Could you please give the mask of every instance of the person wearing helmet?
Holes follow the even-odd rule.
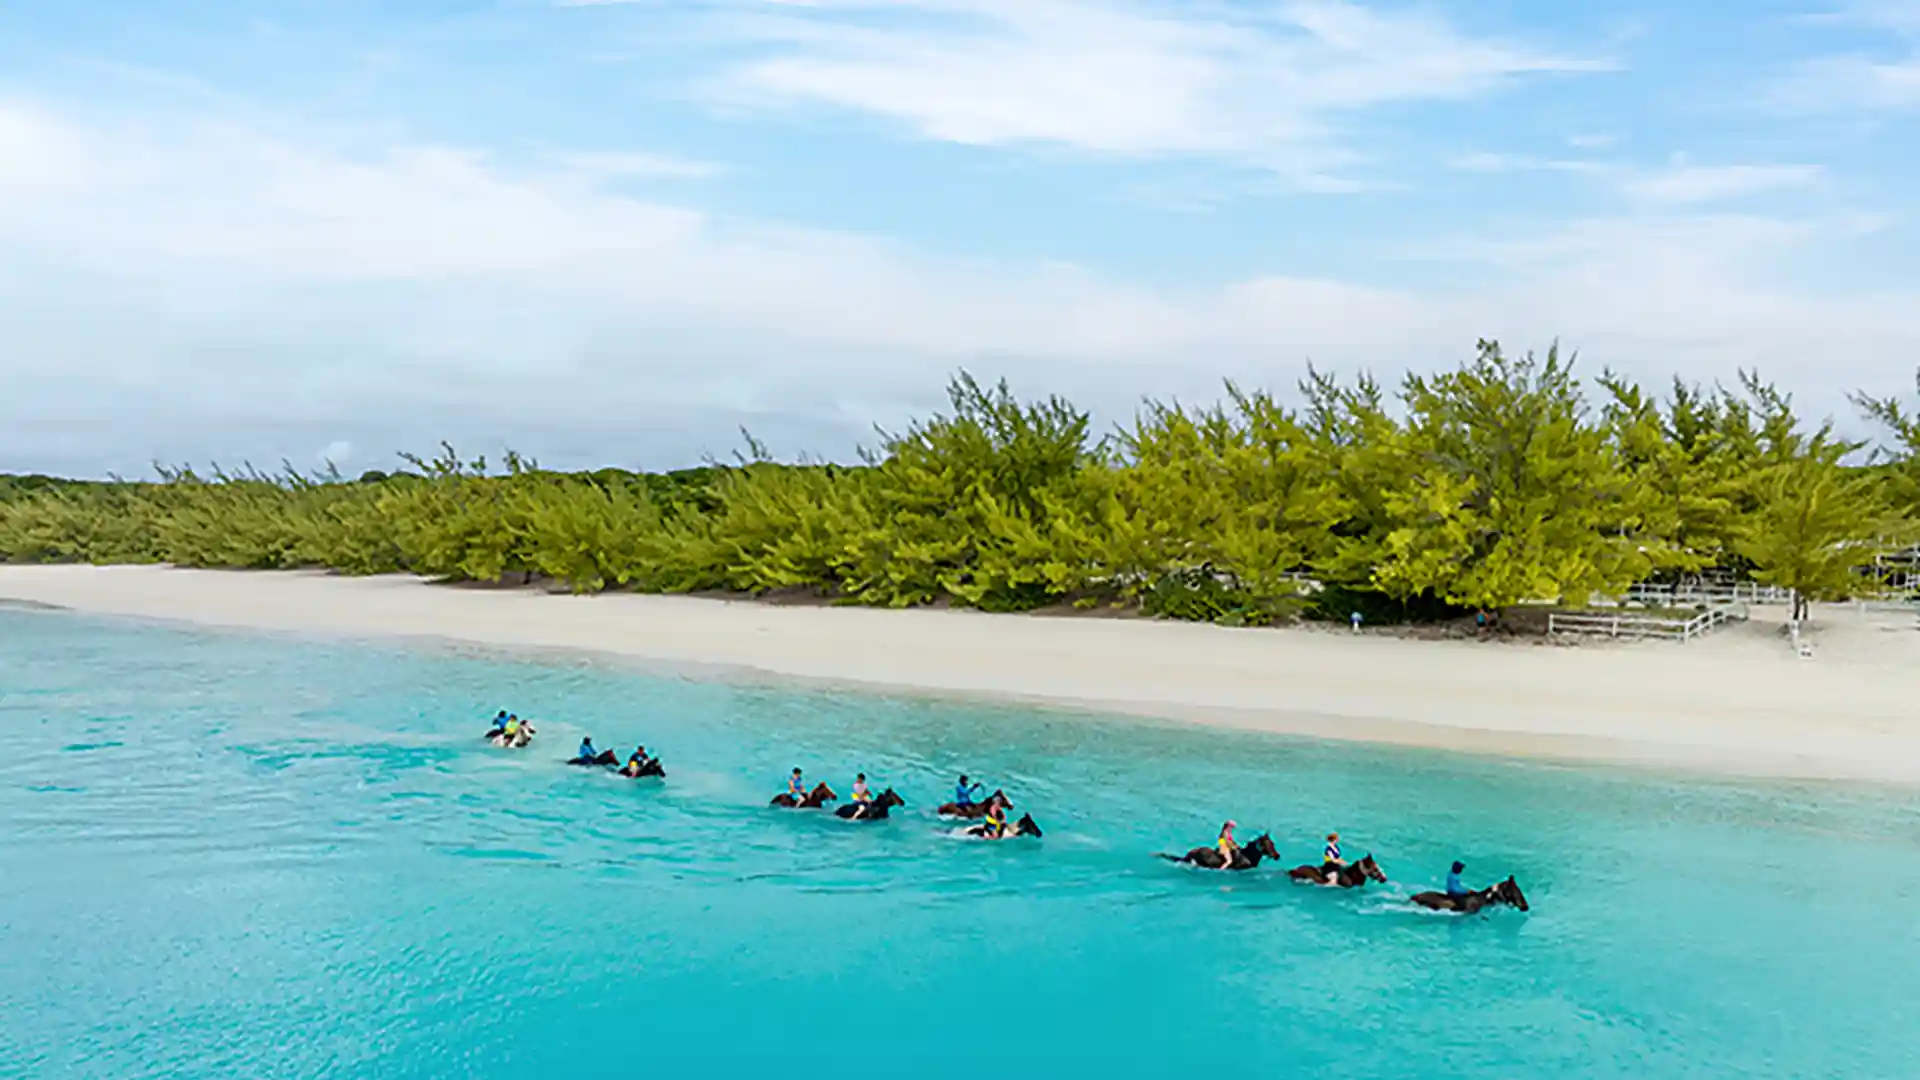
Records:
[[[1006,802],[1002,797],[989,797],[983,817],[982,836],[988,839],[998,840],[1007,837],[1008,826],[1006,818]]]
[[[1223,824],[1216,842],[1217,848],[1222,858],[1222,869],[1232,869],[1239,856],[1240,848],[1234,837],[1235,821],[1229,820]]]

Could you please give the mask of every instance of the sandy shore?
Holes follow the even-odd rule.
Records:
[[[1920,635],[1912,616],[1835,607],[1817,610],[1813,660],[1797,659],[1779,635],[1779,613],[1757,610],[1753,620],[1685,645],[1660,642],[1579,646],[1422,641],[1312,629],[1244,630],[1143,621],[776,606],[690,598],[613,595],[578,597],[434,586],[409,578],[347,579],[320,574],[195,571],[152,567],[0,567],[0,597],[94,613],[326,635],[437,638],[511,647],[583,649],[680,664],[713,665],[898,690],[1016,700],[1312,736],[1448,748],[1477,752],[1638,763],[1756,775],[1920,783]]]

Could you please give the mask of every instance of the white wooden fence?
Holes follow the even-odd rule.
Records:
[[[1572,613],[1550,612],[1548,616],[1548,634],[1573,633],[1600,634],[1612,637],[1642,637],[1675,640],[1683,642],[1690,641],[1737,617],[1738,611],[1730,607],[1712,607],[1688,619],[1621,613],[1580,612]]]
[[[1693,584],[1674,587],[1639,583],[1630,587],[1624,599],[1629,603],[1681,606],[1697,604],[1789,604],[1793,590],[1750,582],[1725,584]]]

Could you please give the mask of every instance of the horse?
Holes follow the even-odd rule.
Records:
[[[772,799],[770,805],[775,807],[790,808],[822,808],[826,803],[837,800],[838,796],[825,782],[821,782],[802,800],[796,801],[791,794],[783,792]]]
[[[985,800],[964,805],[951,802],[943,804],[938,808],[937,813],[939,817],[969,819],[979,819],[985,815],[988,805],[996,799],[1001,801],[1006,808],[1012,808],[1012,804],[1001,790],[997,790]]]
[[[1007,828],[1001,836],[995,837],[988,836],[988,826],[984,823],[968,827],[964,832],[970,837],[989,840],[1001,840],[1024,836],[1039,838],[1045,835],[1029,813]]]
[[[666,774],[660,761],[656,758],[647,758],[640,765],[637,772],[624,765],[619,770],[619,775],[631,778],[655,777],[664,778]]]
[[[1226,866],[1222,855],[1216,846],[1196,847],[1184,855],[1159,854],[1159,858],[1209,869],[1241,871],[1253,869],[1264,859],[1278,860],[1279,853],[1269,835],[1263,833],[1247,844],[1239,848],[1231,866]]]
[[[840,818],[853,821],[868,821],[886,819],[888,815],[889,808],[893,806],[906,806],[904,801],[892,788],[888,788],[871,801],[850,803],[837,808],[834,812]]]
[[[1383,883],[1388,879],[1370,853],[1361,859],[1353,863],[1328,869],[1330,864],[1297,867],[1287,872],[1292,880],[1345,888],[1362,887],[1368,880]]]
[[[1531,909],[1514,878],[1514,876],[1485,889],[1454,896],[1441,892],[1423,892],[1415,894],[1410,898],[1411,902],[1432,910],[1474,914],[1489,906],[1505,904],[1524,912]]]
[[[593,757],[575,757],[567,760],[567,764],[574,766],[616,766],[620,764],[619,758],[614,750],[605,750]]]

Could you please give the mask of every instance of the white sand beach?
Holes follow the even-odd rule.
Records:
[[[1920,783],[1920,631],[1911,615],[1834,606],[1815,611],[1812,659],[1799,659],[1780,636],[1781,612],[1756,609],[1753,618],[1692,642],[1547,644],[1423,640],[1321,629],[1242,630],[1138,620],[775,606],[752,602],[620,594],[583,597],[434,585],[406,577],[355,579],[316,573],[197,571],[158,567],[0,566],[0,597],[88,613],[333,636],[443,639],[507,647],[589,650],[681,665],[717,666],[901,691],[1000,699],[1302,735],[1552,758],[1622,762],[1763,776]]]

